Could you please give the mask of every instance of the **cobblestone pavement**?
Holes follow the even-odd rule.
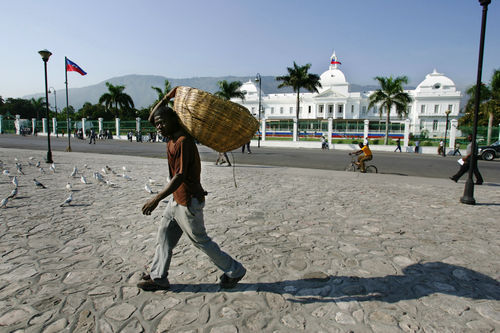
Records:
[[[12,177],[16,176],[19,184],[17,196],[0,209],[0,332],[369,332],[491,332],[500,329],[500,238],[499,227],[500,205],[500,184],[489,183],[475,187],[476,206],[459,204],[464,182],[457,184],[449,180],[272,167],[238,166],[234,169],[203,163],[202,183],[209,193],[205,209],[207,231],[221,247],[244,264],[249,272],[234,290],[221,290],[217,284],[220,271],[183,236],[175,251],[170,276],[172,291],[142,292],[135,286],[154,253],[157,226],[165,203],[148,217],[141,215],[140,208],[151,195],[144,188],[149,176],[157,182],[151,187],[157,192],[167,181],[167,160],[124,156],[54,152],[55,174],[44,161],[45,154],[39,151],[0,149],[1,170],[9,170],[10,175],[0,174],[0,199],[7,197],[14,188]],[[69,196],[68,181],[72,186],[73,200],[70,205],[59,206]],[[98,171],[112,184],[101,183],[91,176]],[[15,158],[22,166],[23,176],[16,171]],[[46,189],[35,187],[33,177],[45,185]],[[89,184],[80,183],[82,172]],[[79,176],[70,176],[75,165]],[[42,172],[34,164],[41,160]],[[106,165],[114,172],[103,173]],[[117,176],[125,173],[131,180]]]

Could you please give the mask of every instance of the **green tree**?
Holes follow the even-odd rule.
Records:
[[[379,104],[379,113],[381,117],[384,109],[387,111],[384,144],[388,145],[388,138],[390,122],[390,111],[394,105],[396,112],[400,118],[401,117],[407,114],[407,110],[408,104],[410,104],[412,100],[409,94],[403,90],[403,84],[407,84],[408,80],[407,76],[399,76],[395,78],[391,77],[374,77],[380,83],[380,88],[370,95],[369,100],[369,109]]]
[[[105,107],[101,104],[91,104],[90,102],[86,102],[78,112],[79,118],[84,118],[95,119],[102,118],[107,121],[113,120],[113,115],[106,111]]]
[[[288,75],[275,77],[277,81],[283,81],[279,84],[278,88],[287,87],[292,87],[294,92],[297,94],[296,101],[296,112],[297,126],[298,126],[300,106],[300,89],[303,88],[311,92],[318,92],[318,88],[321,88],[320,77],[316,74],[312,74],[308,72],[312,64],[307,64],[303,66],[298,66],[294,60],[293,67],[287,67]],[[298,141],[298,135],[297,138]]]
[[[36,114],[36,110],[35,110],[34,106],[30,100],[18,98],[9,98],[5,100],[0,109],[0,113],[7,119],[14,119],[16,114],[19,114],[22,119],[28,119],[35,118]]]
[[[217,82],[219,89],[215,94],[218,97],[225,100],[229,100],[232,98],[239,98],[243,100],[245,99],[245,93],[247,92],[243,92],[239,90],[242,86],[242,82],[238,81],[227,82],[226,80],[222,80]]]
[[[132,98],[128,94],[124,93],[125,86],[119,85],[113,85],[106,81],[106,85],[108,88],[108,92],[103,94],[99,99],[99,104],[104,104],[107,110],[113,112],[115,117],[119,117],[120,113],[129,114],[130,110],[134,108],[134,104]]]
[[[478,114],[478,126],[488,126],[487,137],[487,144],[491,144],[491,140],[493,124],[500,122],[500,69],[493,70],[494,71],[489,85],[481,84],[480,89],[480,106]],[[475,105],[476,89],[476,84],[467,89],[466,93],[469,97],[465,107],[465,115],[460,119],[459,124],[461,126],[473,126],[473,118]]]
[[[36,114],[36,119],[38,120],[40,119],[39,115],[42,114],[44,114],[46,110],[46,102],[44,97],[40,97],[36,99],[34,98],[33,98],[30,100],[35,110]]]
[[[165,80],[164,83],[164,89],[162,90],[161,88],[153,86],[151,88],[157,92],[158,96],[157,100],[153,103],[153,106],[157,104],[159,101],[163,99],[163,98],[172,88],[170,83],[169,80]],[[169,101],[169,105],[171,106],[172,105],[172,101]]]

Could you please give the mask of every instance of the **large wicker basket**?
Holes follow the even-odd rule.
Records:
[[[257,130],[259,125],[258,121],[253,117],[247,109],[242,106],[232,102],[221,99],[205,91],[190,87],[180,86],[177,89],[174,101],[174,109],[178,116],[182,125],[188,132],[191,135],[203,144],[219,152],[226,152],[240,147],[251,139]]]

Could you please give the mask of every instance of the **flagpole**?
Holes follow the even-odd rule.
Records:
[[[65,75],[66,95],[66,100],[67,118],[68,146],[66,149],[67,152],[71,152],[71,145],[70,141],[71,133],[70,125],[69,110],[68,89],[68,85],[67,68],[67,57],[65,57]]]

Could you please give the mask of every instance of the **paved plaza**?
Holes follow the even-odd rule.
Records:
[[[202,162],[202,183],[208,194],[204,213],[208,233],[223,249],[245,265],[248,273],[234,290],[221,290],[217,283],[221,272],[184,236],[175,250],[169,278],[173,288],[169,291],[145,292],[135,287],[154,254],[157,227],[166,203],[162,203],[149,217],[141,215],[141,206],[153,195],[144,190],[150,176],[155,193],[167,183],[167,159],[99,154],[54,152],[55,172],[44,161],[46,152],[0,148],[1,171],[0,180],[0,200],[8,196],[15,187],[12,183],[13,175],[18,179],[18,193],[0,211],[0,332],[390,332],[492,332],[500,330],[500,184],[490,183],[475,187],[476,206],[458,203],[464,189],[464,179],[457,183],[443,179],[264,166],[236,165],[235,169]],[[103,174],[104,183],[93,177],[94,171]],[[73,202],[61,206],[71,192]],[[35,187],[34,178],[47,188]],[[16,170],[16,162],[22,166],[23,175]],[[35,164],[40,160],[43,173]],[[76,165],[78,174],[70,176]],[[81,183],[82,173],[88,184]]]

